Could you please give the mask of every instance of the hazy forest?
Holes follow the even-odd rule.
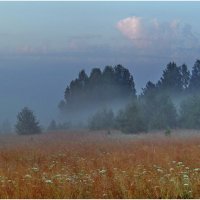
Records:
[[[137,93],[135,86],[134,77],[127,68],[121,65],[111,66],[105,66],[103,70],[99,68],[93,68],[88,76],[84,69],[80,71],[77,78],[71,81],[64,91],[64,99],[59,102],[58,107],[62,120],[58,121],[52,119],[47,127],[41,125],[31,108],[25,107],[18,113],[16,123],[13,129],[17,134],[29,134],[60,130],[86,129],[91,130],[116,130],[130,134],[145,132],[146,133],[153,130],[163,130],[168,131],[171,129],[200,129],[200,125],[199,121],[200,115],[200,60],[196,60],[190,72],[186,64],[182,64],[181,66],[177,66],[175,62],[168,63],[163,71],[161,77],[155,84],[149,80],[146,84],[141,93]],[[8,121],[4,121],[1,127],[1,132],[9,134],[12,128]]]
[[[121,65],[114,66],[106,66],[102,71],[98,68],[93,68],[89,76],[82,70],[76,79],[71,81],[71,82],[67,87],[64,94],[64,100],[61,101],[58,106],[63,115],[69,121],[66,121],[66,127],[75,124],[75,127],[79,125],[93,130],[116,129],[126,133],[132,133],[147,132],[151,130],[164,130],[174,128],[199,129],[200,127],[199,121],[200,111],[200,98],[199,94],[200,86],[200,60],[197,60],[194,65],[190,73],[186,64],[179,66],[177,66],[175,62],[170,62],[163,71],[162,78],[156,83],[148,81],[141,94],[136,94],[134,79],[133,75],[130,74],[129,70]],[[50,128],[55,129],[61,126],[56,127],[56,123],[54,120],[51,124]]]

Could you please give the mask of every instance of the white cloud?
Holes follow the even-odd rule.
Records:
[[[199,47],[199,43],[198,39],[192,31],[190,25],[184,24],[179,20],[175,19],[171,21],[167,22],[163,22],[156,18],[152,19],[146,19],[139,17],[133,16],[120,20],[117,24],[117,28],[126,38],[130,40],[134,47],[138,48],[138,49],[155,51],[159,52],[169,50],[167,51],[172,53],[179,48],[188,48],[188,44],[190,48],[195,47],[195,48]]]
[[[142,26],[141,19],[140,17],[135,17],[135,16],[133,17],[129,17],[119,21],[117,24],[118,29],[126,36],[131,39],[137,39],[141,37],[142,29],[141,24]]]
[[[133,17],[129,17],[121,20],[117,23],[117,28],[122,32],[124,36],[131,40],[134,44],[134,45],[138,47],[142,47],[146,44],[144,42],[145,30],[143,26],[142,19],[142,18],[134,16]]]

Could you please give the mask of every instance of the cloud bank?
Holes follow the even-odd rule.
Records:
[[[180,21],[176,19],[166,22],[161,21],[156,18],[152,19],[147,19],[135,16],[132,16],[118,21],[117,25],[117,29],[128,39],[129,39],[134,47],[140,49],[150,49],[155,51],[159,51],[164,49],[170,51],[179,50],[177,49],[199,48],[199,41],[197,36],[193,32],[191,25],[185,24]]]

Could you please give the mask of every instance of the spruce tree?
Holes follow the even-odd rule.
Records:
[[[33,113],[34,112],[29,109],[30,108],[24,107],[20,113],[18,113],[17,118],[17,122],[15,126],[16,130],[16,132],[20,135],[24,135],[37,134],[41,132],[41,127],[40,129],[39,123]]]

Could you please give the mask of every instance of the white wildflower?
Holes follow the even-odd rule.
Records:
[[[185,167],[186,170],[189,170],[189,167]]]
[[[100,170],[99,171],[100,174],[104,174],[108,171],[106,169],[102,169]]]
[[[163,170],[162,169],[158,169],[156,170],[160,173],[163,173]]]
[[[49,169],[52,169],[55,165],[56,164],[51,164],[49,167]]]
[[[174,172],[174,168],[170,168],[171,173],[173,170]]]
[[[44,181],[46,182],[44,183],[52,184],[53,183],[52,180],[48,179]]]
[[[66,181],[72,181],[72,180],[69,176],[68,178],[67,176]]]
[[[189,178],[189,176],[185,174],[183,176],[184,180],[188,180]]]
[[[33,166],[32,171],[37,172],[40,170],[36,167],[34,167]]]
[[[146,174],[146,173],[145,169],[142,173],[142,174]]]
[[[23,177],[28,178],[32,178],[32,176],[28,174],[27,174]]]

